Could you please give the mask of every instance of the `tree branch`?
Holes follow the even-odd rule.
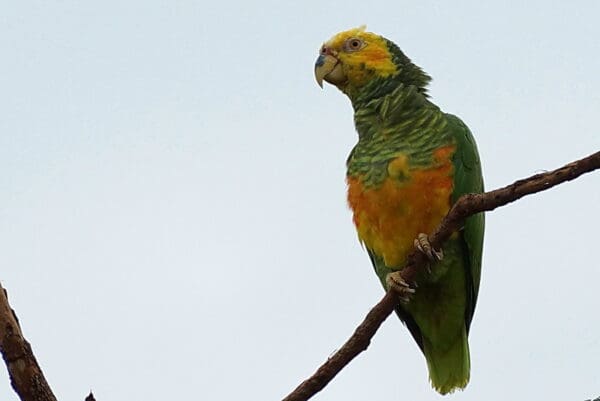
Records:
[[[6,290],[0,285],[0,351],[6,364],[11,381],[11,385],[22,401],[57,401],[51,390],[36,360],[30,345],[24,338],[16,316],[14,312],[9,305]]]
[[[574,179],[584,174],[600,168],[600,151],[585,158],[568,164],[556,170],[535,175],[518,181],[505,187],[481,194],[468,194],[461,197],[454,205],[437,228],[429,237],[430,243],[434,248],[440,248],[443,242],[447,240],[453,232],[461,228],[466,218],[477,213],[494,210],[499,207],[515,201],[524,196],[546,190],[557,185]],[[380,302],[373,308],[351,336],[337,352],[318,368],[314,374],[299,385],[296,389],[283,399],[283,401],[306,401],[322,389],[354,358],[368,347],[372,338],[385,319],[391,314],[398,303],[397,297],[391,292],[387,292]],[[414,282],[417,272],[426,264],[426,258],[422,252],[412,252],[407,259],[407,263],[402,271],[403,278],[408,282]]]

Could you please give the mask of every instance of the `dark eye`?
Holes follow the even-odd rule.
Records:
[[[345,50],[348,51],[355,51],[359,50],[364,46],[364,42],[360,39],[356,38],[351,38],[346,41],[345,46]]]
[[[320,51],[321,54],[327,54],[327,48],[324,46],[323,46]]]

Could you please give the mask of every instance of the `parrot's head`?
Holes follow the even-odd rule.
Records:
[[[379,35],[369,32],[363,27],[348,30],[337,34],[321,46],[315,66],[315,77],[321,88],[323,80],[334,85],[350,97],[353,102],[359,98],[365,100],[387,94],[393,90],[399,85],[413,85],[426,96],[426,87],[431,79],[422,69],[417,66],[391,41]]]

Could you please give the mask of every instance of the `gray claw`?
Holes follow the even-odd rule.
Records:
[[[388,274],[386,278],[386,283],[388,287],[396,293],[400,300],[404,303],[409,303],[411,295],[415,293],[415,289],[411,288],[407,282],[403,278],[400,271],[395,271]]]
[[[414,244],[415,248],[421,252],[432,262],[442,261],[444,255],[442,250],[435,250],[431,245],[428,238],[427,234],[423,233],[419,233],[417,238],[414,240]]]

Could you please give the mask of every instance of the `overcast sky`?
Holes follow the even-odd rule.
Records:
[[[316,369],[347,337],[384,293],[356,237],[345,199],[345,159],[356,140],[349,101],[331,85],[321,90],[314,81],[313,67],[320,44],[339,31],[362,25],[393,40],[434,78],[430,95],[443,110],[457,114],[469,125],[479,143],[487,188],[495,188],[543,170],[552,169],[600,149],[600,3],[596,1],[465,2],[305,2],[111,1],[95,2],[71,1],[6,1],[0,16],[0,277],[51,386],[60,400],[82,400],[91,388],[99,401],[157,400],[279,400]],[[471,331],[472,378],[467,390],[445,397],[450,400],[583,400],[600,396],[600,346],[598,237],[600,193],[600,171],[496,211],[488,214],[480,296]],[[367,352],[351,363],[315,400],[441,400],[429,385],[425,361],[406,329],[394,315],[384,323]],[[0,371],[0,400],[16,401],[4,367]]]

